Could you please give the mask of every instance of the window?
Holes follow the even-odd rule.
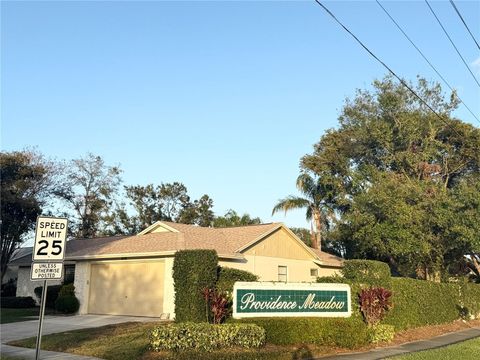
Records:
[[[310,271],[310,275],[313,277],[317,277],[318,275],[318,269],[316,268],[311,268]]]
[[[64,284],[74,283],[75,271],[75,265],[64,265]]]
[[[278,266],[278,281],[281,282],[287,282],[287,266]]]

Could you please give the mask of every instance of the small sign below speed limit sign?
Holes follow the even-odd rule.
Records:
[[[59,218],[40,216],[37,219],[35,234],[35,240],[32,261],[63,261],[65,253],[65,248],[68,220],[65,218]]]

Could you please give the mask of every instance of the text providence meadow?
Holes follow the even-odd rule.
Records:
[[[281,295],[269,301],[263,300],[257,301],[254,293],[246,293],[240,298],[240,310],[294,310],[315,310],[326,309],[324,310],[342,309],[346,306],[345,301],[336,301],[334,295],[327,301],[315,301],[315,294],[310,293],[300,305],[297,301],[283,300]]]

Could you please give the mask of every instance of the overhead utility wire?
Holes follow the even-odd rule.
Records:
[[[479,82],[473,73],[463,57],[456,46],[443,25],[439,19],[431,6],[428,1],[429,0],[425,0],[425,1],[429,8],[432,13],[441,27],[445,34],[460,57],[473,78],[479,87],[480,87],[480,83]]]
[[[480,46],[479,44],[470,30],[463,17],[461,14],[453,1],[454,0],[450,0],[450,2],[452,6],[455,10],[457,14],[460,18],[464,25],[467,30],[478,48],[480,51]]]
[[[339,20],[337,18],[333,13],[318,0],[314,0],[317,4],[323,8],[338,24],[359,43],[370,55],[387,69],[394,77],[398,79],[403,86],[404,86],[417,98],[434,114],[448,127],[454,131],[458,136],[462,137],[458,131],[454,128],[437,112],[422,98],[401,78],[387,65],[380,59],[360,40]]]
[[[455,91],[451,85],[448,82],[439,72],[423,53],[416,45],[406,33],[385,8],[380,2],[379,0],[376,0],[377,3],[382,9],[390,19],[402,33],[405,37],[412,45],[435,72],[443,81],[452,92]],[[474,118],[480,123],[480,120],[472,111],[461,98],[457,94],[457,97]]]

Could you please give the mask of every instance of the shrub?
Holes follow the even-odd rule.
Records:
[[[355,283],[390,288],[391,284],[391,275],[389,266],[385,263],[379,261],[367,260],[346,260],[342,269],[342,273],[345,278]]]
[[[69,283],[69,284],[64,285],[61,287],[58,295],[59,297],[64,296],[75,296],[75,288],[73,283]],[[48,292],[47,295],[48,297]]]
[[[79,309],[80,304],[78,299],[74,296],[70,295],[65,295],[63,296],[59,296],[55,302],[55,307],[56,311],[66,314],[71,314],[76,313]]]
[[[0,304],[2,308],[31,308],[36,306],[35,300],[31,297],[3,297],[2,295]]]
[[[459,286],[461,297],[460,306],[464,308],[464,312],[468,313],[468,318],[480,318],[480,284],[470,283],[459,284]]]
[[[265,330],[253,324],[227,324],[217,325],[187,322],[180,324],[171,324],[154,328],[150,335],[150,348],[155,351],[167,350],[172,351],[198,350],[203,351],[210,351],[219,348],[237,346],[247,348],[258,347],[264,345],[265,341]]]
[[[17,287],[16,283],[16,279],[9,279],[7,282],[1,285],[1,294],[2,298],[5,297],[15,297],[16,295],[16,289]]]
[[[177,322],[203,322],[208,321],[205,311],[207,307],[205,299],[202,295],[202,290],[206,288],[214,288],[217,277],[218,256],[214,250],[182,250],[175,253],[173,268],[173,275],[175,294],[175,314]]]
[[[282,345],[309,344],[314,344],[324,346],[337,346],[349,348],[355,348],[360,347],[369,343],[370,337],[369,327],[358,317],[342,318],[298,318],[256,318],[236,320],[231,320],[238,323],[253,323],[265,329],[266,333],[266,341],[273,344]]]
[[[394,325],[397,331],[420,326],[447,323],[458,319],[460,315],[458,306],[460,302],[458,285],[454,284],[441,283],[437,283],[429,281],[404,278],[392,278],[393,303],[394,307],[387,315],[384,321],[385,324]]]
[[[377,288],[370,287],[372,288],[362,289],[358,297],[360,310],[363,316],[366,323],[370,326],[378,324],[385,316],[387,312],[392,308],[392,302],[391,300],[392,292],[381,287]]]
[[[258,280],[258,276],[254,274],[247,271],[240,270],[226,267],[222,267],[218,266],[218,276],[216,285],[217,289],[221,292],[225,292],[232,293],[233,289],[234,283],[238,281],[243,281],[252,282]]]
[[[339,275],[335,274],[336,275],[328,276],[317,277],[316,282],[319,283],[347,283],[351,282],[347,279]]]
[[[378,324],[374,326],[372,326],[369,330],[369,342],[372,343],[386,342],[390,342],[394,339],[395,331],[394,326],[390,325],[382,324]]]
[[[55,307],[55,302],[57,298],[62,285],[50,285],[48,286],[47,286],[46,307],[49,308],[54,309]],[[42,296],[43,286],[39,286],[34,289],[35,294],[38,298],[40,302],[40,300]]]

